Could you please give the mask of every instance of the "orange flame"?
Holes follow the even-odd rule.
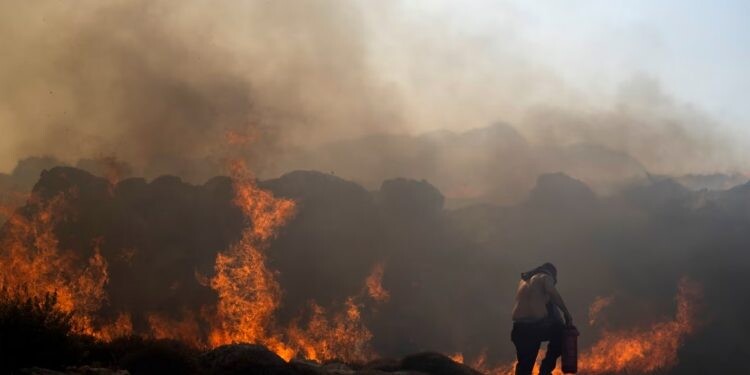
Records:
[[[388,301],[390,297],[390,293],[382,286],[382,281],[384,273],[384,263],[380,262],[375,265],[366,280],[366,285],[368,294],[374,301],[379,302],[384,302]]]
[[[217,255],[215,266],[216,275],[211,279],[210,285],[218,293],[219,299],[216,309],[217,318],[209,336],[209,344],[213,346],[241,342],[261,343],[288,359],[292,353],[290,349],[283,344],[280,337],[271,332],[274,321],[274,313],[280,304],[281,290],[273,272],[267,268],[264,252],[280,227],[286,223],[294,213],[295,205],[293,201],[286,199],[277,199],[270,193],[259,188],[254,179],[242,162],[235,161],[231,165],[231,176],[234,182],[235,192],[234,202],[241,210],[251,224],[243,231],[241,239],[228,250]]]
[[[614,301],[614,297],[612,296],[605,297],[597,296],[592,304],[590,305],[588,314],[589,320],[589,325],[594,326],[597,322],[600,314],[602,310],[610,305]]]
[[[179,339],[199,347],[213,347],[225,344],[243,342],[263,344],[287,360],[296,355],[303,355],[309,359],[322,360],[337,358],[349,361],[365,360],[372,355],[369,344],[372,335],[362,322],[360,307],[353,296],[346,300],[342,311],[330,314],[317,304],[312,303],[311,316],[303,328],[296,322],[285,328],[279,328],[274,316],[280,304],[282,292],[275,273],[267,267],[265,254],[278,231],[294,214],[295,204],[292,200],[277,198],[259,187],[242,162],[232,162],[230,170],[235,192],[234,203],[240,208],[248,223],[239,241],[216,255],[215,274],[211,279],[195,273],[198,280],[218,293],[217,306],[204,306],[200,312],[184,311],[178,320],[161,313],[146,314],[148,330],[141,333],[151,337]],[[60,250],[59,241],[54,232],[56,225],[68,219],[67,200],[75,194],[66,193],[47,200],[32,197],[27,204],[28,218],[20,214],[11,215],[0,243],[0,265],[4,271],[0,276],[0,289],[25,291],[29,296],[40,297],[50,293],[57,293],[59,310],[72,314],[76,332],[107,341],[134,332],[130,314],[122,313],[110,322],[97,316],[107,299],[105,288],[108,281],[107,264],[99,249],[103,239],[94,240],[92,257],[82,260],[72,251]],[[365,285],[381,299],[388,294],[379,284],[384,269],[380,265],[375,267],[374,274]],[[123,249],[118,256],[129,262],[135,254],[135,249]]]
[[[59,310],[72,314],[73,327],[76,332],[91,335],[95,337],[104,337],[102,331],[107,325],[96,321],[94,314],[99,310],[107,298],[104,288],[108,280],[107,262],[100,252],[101,239],[95,240],[93,254],[83,266],[76,266],[81,262],[74,252],[60,249],[59,241],[54,232],[55,225],[65,219],[66,201],[73,193],[60,193],[47,201],[32,195],[28,202],[29,212],[29,219],[18,213],[13,214],[5,225],[6,232],[0,242],[0,268],[3,272],[0,276],[0,289],[11,290],[24,293],[26,296],[39,298],[47,294],[56,294]]]
[[[604,332],[601,339],[583,354],[579,363],[580,371],[590,374],[601,374],[622,372],[633,373],[649,373],[662,369],[673,367],[678,361],[677,355],[679,347],[687,336],[695,331],[696,325],[696,304],[703,294],[700,286],[686,279],[682,279],[679,284],[677,298],[677,312],[674,320],[654,324],[647,329],[616,332]]]
[[[464,357],[463,353],[459,352],[453,354],[448,356],[449,358],[455,362],[462,364],[464,363]]]
[[[111,341],[116,338],[132,334],[133,330],[132,320],[129,314],[125,313],[120,313],[116,319],[112,323],[104,324],[96,331],[92,335],[96,338],[103,341]]]
[[[677,351],[687,336],[696,330],[697,306],[702,297],[702,289],[699,285],[684,278],[679,283],[676,299],[677,307],[675,319],[656,323],[645,329],[634,329],[614,332],[604,331],[601,337],[589,350],[579,353],[578,373],[590,375],[623,373],[632,374],[646,374],[671,368],[678,363]],[[514,364],[506,364],[495,367],[488,367],[485,362],[485,355],[483,351],[473,363],[472,367],[485,374],[508,375],[514,374]],[[597,298],[589,310],[601,309],[612,302],[611,298]],[[458,353],[451,356],[454,361],[463,363],[463,353]],[[564,375],[559,368],[552,373],[556,375]],[[538,358],[544,358],[544,350],[540,350]],[[537,363],[533,373],[540,371]]]
[[[372,337],[371,332],[362,324],[361,319],[360,307],[355,303],[354,299],[351,297],[346,300],[346,310],[335,315],[332,320],[326,318],[325,310],[317,304],[312,303],[313,314],[306,329],[302,330],[293,325],[288,330],[289,337],[295,349],[299,350],[307,359],[318,361],[329,359],[340,359],[348,362],[363,361],[372,357],[372,352],[369,347],[369,341]]]
[[[282,291],[274,272],[267,267],[265,254],[273,238],[294,214],[295,204],[292,200],[279,198],[258,187],[253,177],[239,161],[230,166],[235,190],[234,203],[241,209],[248,222],[240,240],[216,257],[215,275],[206,283],[218,293],[218,304],[214,307],[202,309],[200,315],[186,310],[179,321],[154,312],[146,316],[151,336],[158,338],[176,338],[201,346],[216,346],[230,343],[251,342],[265,345],[287,360],[298,354],[312,360],[341,359],[347,361],[361,361],[371,358],[373,353],[369,345],[372,334],[363,323],[358,297],[348,297],[342,311],[330,314],[315,302],[311,303],[311,315],[306,324],[300,325],[298,320],[285,329],[280,329],[273,316],[280,305]],[[0,248],[0,290],[22,291],[33,298],[56,293],[60,311],[72,314],[75,331],[107,341],[134,331],[129,314],[122,313],[111,322],[104,321],[96,315],[108,299],[104,289],[108,281],[107,261],[100,253],[101,239],[94,241],[92,255],[85,260],[72,251],[62,249],[53,229],[68,218],[67,202],[75,193],[67,192],[45,200],[33,195],[29,198],[25,215],[12,213],[5,225]],[[679,284],[676,317],[672,320],[656,323],[645,329],[633,329],[621,331],[604,331],[600,339],[580,356],[579,366],[581,373],[592,374],[623,373],[650,373],[672,367],[678,362],[677,353],[684,339],[696,329],[696,303],[701,297],[701,287],[683,278]],[[365,291],[376,302],[388,301],[389,293],[383,287],[384,263],[377,263],[365,281]],[[486,373],[507,374],[512,366],[503,366],[492,369],[486,366],[486,357],[483,352],[472,364]],[[589,309],[590,323],[594,323],[603,309],[612,302],[612,297],[596,299]],[[450,357],[458,362],[464,363],[463,354],[457,353]],[[208,321],[208,335],[202,330],[201,319]],[[133,249],[127,251],[132,258]]]
[[[150,330],[151,336],[158,339],[163,339],[167,338],[174,339],[178,339],[184,342],[189,343],[197,347],[201,347],[206,346],[198,340],[202,336],[198,319],[194,313],[186,310],[182,315],[182,319],[178,320],[172,319],[161,314],[153,313],[147,315],[147,320]]]
[[[312,360],[322,360],[336,358],[347,360],[362,360],[370,356],[368,343],[372,335],[362,323],[359,307],[351,296],[346,302],[346,311],[334,315],[331,319],[327,318],[325,309],[312,302],[312,315],[306,327],[302,330],[296,322],[286,329],[278,329],[273,315],[280,305],[281,288],[275,277],[275,273],[268,269],[264,252],[269,246],[269,242],[294,214],[295,205],[292,200],[276,198],[270,193],[259,188],[242,162],[232,162],[231,173],[235,188],[235,204],[239,206],[250,224],[243,232],[241,239],[228,250],[217,255],[215,267],[216,274],[209,283],[219,296],[214,324],[209,336],[209,345],[214,346],[231,343],[250,342],[263,344],[287,361],[299,353]]]

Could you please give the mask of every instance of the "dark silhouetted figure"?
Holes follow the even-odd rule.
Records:
[[[557,281],[557,270],[550,262],[522,274],[517,293],[512,316],[513,320],[513,326],[511,338],[516,348],[517,360],[515,371],[516,375],[531,375],[542,341],[549,341],[545,357],[541,362],[540,375],[546,375],[551,374],[562,351],[562,338],[564,323],[572,327],[572,318],[555,286]],[[565,320],[559,314],[562,309]]]

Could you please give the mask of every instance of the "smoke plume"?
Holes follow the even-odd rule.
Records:
[[[2,4],[2,33],[6,36],[0,79],[3,89],[0,122],[4,134],[1,163],[9,171],[19,159],[50,154],[73,166],[80,159],[114,158],[130,164],[133,174],[154,177],[168,172],[199,183],[222,171],[227,133],[254,140],[240,151],[259,175],[271,177],[298,168],[330,170],[375,188],[381,179],[401,176],[429,178],[451,198],[517,203],[540,172],[564,171],[605,192],[622,185],[622,181],[649,173],[668,174],[740,172],[738,150],[708,115],[660,90],[658,78],[637,77],[609,95],[595,95],[569,85],[546,62],[519,52],[525,30],[514,19],[516,12],[509,5],[503,18],[504,43],[462,31],[443,14],[423,13],[417,22],[411,8],[397,2],[389,5],[347,1],[202,2],[161,1],[77,2],[75,7],[52,1]],[[446,139],[440,129],[461,134],[497,121],[508,123],[511,129],[498,134],[469,133],[458,140]],[[369,175],[363,176],[347,155],[364,145],[356,164],[366,164]],[[476,177],[487,171],[497,172],[489,177]]]

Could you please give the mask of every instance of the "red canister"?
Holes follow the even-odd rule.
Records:
[[[579,333],[575,326],[568,326],[563,329],[562,352],[562,356],[561,360],[563,373],[569,374],[573,374],[577,373],[577,341]]]

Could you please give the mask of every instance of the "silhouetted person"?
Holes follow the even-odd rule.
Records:
[[[517,360],[515,371],[517,375],[531,375],[540,346],[543,341],[549,341],[545,357],[542,361],[539,374],[544,375],[551,374],[561,353],[562,333],[565,324],[572,325],[572,318],[555,286],[557,281],[557,272],[555,266],[550,263],[546,263],[541,266],[521,274],[521,280],[517,291],[515,304],[512,315],[513,323],[511,338],[516,348]],[[560,310],[564,313],[565,322],[561,319]]]

